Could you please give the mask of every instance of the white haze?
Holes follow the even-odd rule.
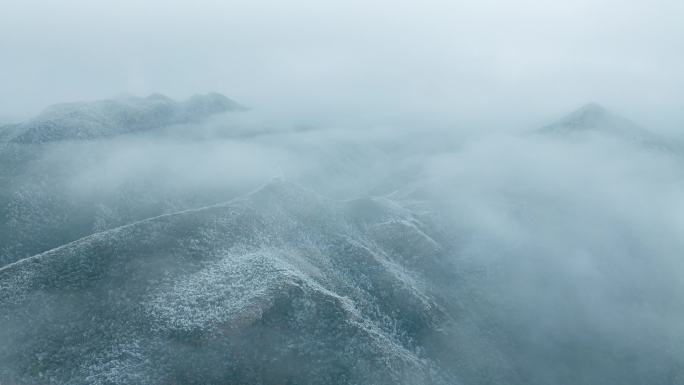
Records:
[[[460,298],[471,311],[486,313],[509,336],[515,336],[510,356],[523,367],[535,361],[537,383],[557,383],[573,367],[562,359],[562,348],[587,351],[586,376],[611,382],[621,370],[592,363],[606,349],[633,352],[642,368],[633,370],[647,379],[684,365],[684,160],[682,152],[653,149],[621,139],[597,137],[571,141],[528,133],[588,101],[598,101],[674,141],[684,121],[684,26],[684,2],[676,0],[626,1],[410,1],[255,2],[251,1],[135,2],[4,0],[0,17],[0,118],[13,119],[31,115],[49,103],[102,98],[125,93],[141,95],[157,92],[180,97],[216,89],[251,108],[249,112],[230,113],[202,124],[178,126],[155,132],[92,141],[49,144],[28,167],[28,175],[46,173],[58,181],[49,187],[83,205],[113,200],[132,185],[152,202],[165,204],[155,214],[226,201],[277,178],[289,179],[332,198],[345,199],[363,195],[382,195],[408,202],[427,202],[424,209],[436,213],[458,246],[452,253],[474,297]]]
[[[127,93],[140,94],[159,92],[179,98],[209,89],[222,92],[253,108],[293,116],[306,121],[359,118],[385,121],[389,119],[460,122],[468,126],[519,128],[540,123],[586,101],[598,101],[658,129],[678,130],[684,118],[681,107],[684,87],[683,27],[684,5],[679,0],[668,0],[486,1],[310,1],[165,1],[3,0],[0,16],[1,70],[0,117],[19,117],[36,112],[45,105],[63,101],[98,99]]]
[[[681,364],[684,352],[684,307],[681,251],[684,247],[684,174],[682,153],[656,149],[626,140],[597,136],[575,139],[534,134],[466,134],[422,127],[328,127],[304,128],[283,120],[280,127],[268,127],[257,111],[225,114],[204,124],[171,127],[163,131],[88,142],[70,142],[48,145],[46,153],[32,163],[30,174],[48,173],[60,181],[50,187],[83,205],[110,201],[133,186],[152,203],[168,203],[155,213],[170,212],[226,200],[253,190],[274,178],[286,178],[341,200],[362,195],[384,195],[435,213],[457,246],[450,252],[464,280],[456,286],[468,288],[454,293],[470,312],[489,319],[504,336],[512,337],[510,358],[517,368],[535,368],[530,377],[545,383],[563,382],[569,372],[582,371],[589,382],[599,380],[616,381],[622,369],[593,362],[614,349],[635,355],[641,367],[629,372],[648,378],[659,378],[666,369]],[[567,362],[564,350],[586,351],[586,362]]]

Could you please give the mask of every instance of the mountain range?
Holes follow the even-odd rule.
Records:
[[[181,383],[371,383],[384,384],[455,383],[449,368],[439,368],[441,353],[437,348],[443,326],[453,321],[447,308],[439,304],[434,274],[449,278],[442,244],[430,236],[430,226],[394,202],[378,198],[332,201],[288,182],[276,180],[255,192],[225,204],[160,216],[92,235],[6,266],[0,270],[0,308],[4,327],[0,336],[0,378],[13,383]]]
[[[543,291],[515,297],[525,284],[505,285],[518,277],[508,270],[529,268],[514,257],[536,252],[523,246],[548,241],[541,232],[516,239],[515,219],[580,217],[566,201],[502,194],[493,199],[497,210],[514,212],[510,218],[484,209],[478,219],[495,229],[484,234],[464,225],[467,212],[454,212],[435,198],[435,189],[422,182],[434,152],[459,153],[442,138],[421,138],[434,146],[414,150],[415,141],[391,135],[398,145],[352,146],[357,137],[343,141],[321,128],[264,137],[221,138],[190,143],[144,133],[174,125],[199,123],[221,113],[243,111],[244,106],[213,92],[181,102],[159,95],[56,105],[24,123],[0,128],[0,384],[500,384],[521,385],[622,383],[673,384],[684,377],[684,367],[673,334],[658,335],[652,347],[637,337],[614,344],[618,330],[593,341],[592,328],[581,323],[590,311],[583,303],[546,303]],[[629,151],[674,150],[669,141],[595,104],[589,104],[552,124],[534,131],[534,137],[560,142],[602,137],[629,143]],[[291,158],[304,171],[293,178],[270,178],[256,189],[213,182],[222,168],[244,169],[244,174],[260,181],[260,169],[247,161],[211,157],[199,166],[164,168],[176,158],[187,163],[207,152],[241,151],[243,155],[253,151],[285,152],[276,162]],[[310,187],[331,184],[336,172],[344,176],[340,185],[360,178],[369,172],[368,193],[333,199]],[[573,251],[570,267],[583,272],[589,251]],[[539,286],[551,291],[559,277],[541,275]],[[462,182],[454,189],[437,193],[457,196],[472,186]],[[555,311],[531,321],[535,304]],[[148,161],[165,174],[140,173]],[[484,259],[504,261],[489,265],[468,259],[485,253]],[[642,246],[630,237],[624,248],[630,252]],[[548,325],[557,320],[572,327],[567,330]],[[597,274],[597,268],[582,276],[588,283]],[[626,266],[615,266],[610,273],[618,276]],[[205,180],[187,177],[205,173]],[[145,157],[132,150],[137,145]]]

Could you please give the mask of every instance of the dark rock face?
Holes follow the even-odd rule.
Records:
[[[156,384],[166,383],[349,384],[362,383],[391,384],[453,383],[454,379],[433,360],[423,341],[434,336],[451,317],[439,304],[419,269],[407,268],[406,260],[429,259],[429,265],[443,263],[435,249],[415,250],[384,247],[387,240],[399,236],[434,246],[437,242],[421,230],[421,221],[391,201],[370,198],[361,203],[328,200],[286,182],[275,182],[253,194],[227,204],[158,217],[97,234],[0,269],[0,315],[3,325],[0,335],[0,379],[11,383]]]
[[[63,140],[76,140],[102,138],[122,134],[149,130],[174,124],[197,122],[219,113],[243,110],[242,106],[224,96],[217,93],[203,95],[196,95],[183,102],[177,102],[163,95],[155,94],[145,98],[132,97],[91,102],[58,104],[47,108],[38,116],[28,121],[4,130],[13,133],[10,141],[17,143],[40,143]]]

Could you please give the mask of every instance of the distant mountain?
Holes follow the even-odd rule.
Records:
[[[633,122],[625,118],[615,114],[599,104],[593,103],[589,103],[574,111],[556,122],[542,128],[535,132],[547,135],[564,136],[568,137],[589,135],[594,134],[605,135],[630,141],[649,146],[668,149],[669,145],[665,139],[645,129]]]
[[[610,130],[624,132],[640,132],[643,130],[631,121],[613,114],[604,107],[595,103],[589,103],[572,112],[558,121],[541,129],[549,133],[566,133],[595,130]]]
[[[277,180],[254,193],[226,204],[160,216],[97,234],[0,268],[0,379],[1,383],[140,384],[286,384],[435,384],[456,382],[448,368],[438,365],[441,359],[455,356],[440,350],[448,339],[442,328],[450,322],[448,307],[441,307],[432,288],[440,276],[449,283],[442,248],[426,224],[396,203],[382,198],[364,198],[347,201],[331,201],[290,183]]]
[[[205,95],[196,95],[185,101],[178,102],[159,94],[154,94],[144,98],[132,97],[86,102],[67,103],[50,106],[37,116],[29,121],[0,128],[0,139],[17,143],[37,143],[66,140],[90,139],[115,136],[121,134],[149,130],[174,124],[198,122],[212,115],[230,111],[239,111],[245,108],[219,93],[210,93]]]

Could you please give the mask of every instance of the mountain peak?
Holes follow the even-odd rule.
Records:
[[[585,111],[583,112],[596,113],[606,113],[607,109],[602,105],[598,103],[594,102],[589,102],[584,105],[576,110],[576,112]]]
[[[151,100],[156,100],[172,102],[174,101],[169,97],[165,95],[158,93],[152,93],[146,97],[146,99]]]
[[[164,95],[156,93],[143,98],[129,96],[125,97],[87,102],[64,103],[48,107],[42,113],[30,120],[20,124],[16,135],[10,140],[20,143],[37,143],[63,140],[90,139],[113,136],[133,132],[146,131],[175,124],[194,123],[199,122],[213,115],[234,111],[244,111],[246,108],[221,94],[215,93],[193,96],[187,100],[178,102]]]
[[[647,130],[628,119],[613,113],[601,105],[593,102],[584,105],[559,120],[536,131],[537,133],[555,135],[566,137],[569,136],[582,136],[588,134],[599,134],[611,137],[624,139],[651,147],[662,149],[666,149],[670,147],[663,138]]]
[[[592,102],[587,104],[586,104],[567,115],[560,120],[548,127],[562,128],[575,130],[579,129],[594,129],[599,127],[616,119],[621,119],[614,115],[601,105],[597,103]]]
[[[539,132],[550,134],[572,134],[584,132],[600,132],[614,134],[633,136],[639,136],[646,135],[647,132],[636,124],[627,119],[613,113],[603,106],[597,103],[588,103],[573,111],[557,121],[540,129]]]
[[[207,115],[228,111],[244,111],[246,108],[233,100],[219,93],[213,92],[205,94],[198,94],[194,95],[184,102],[183,103],[183,107],[190,113],[208,114]]]

